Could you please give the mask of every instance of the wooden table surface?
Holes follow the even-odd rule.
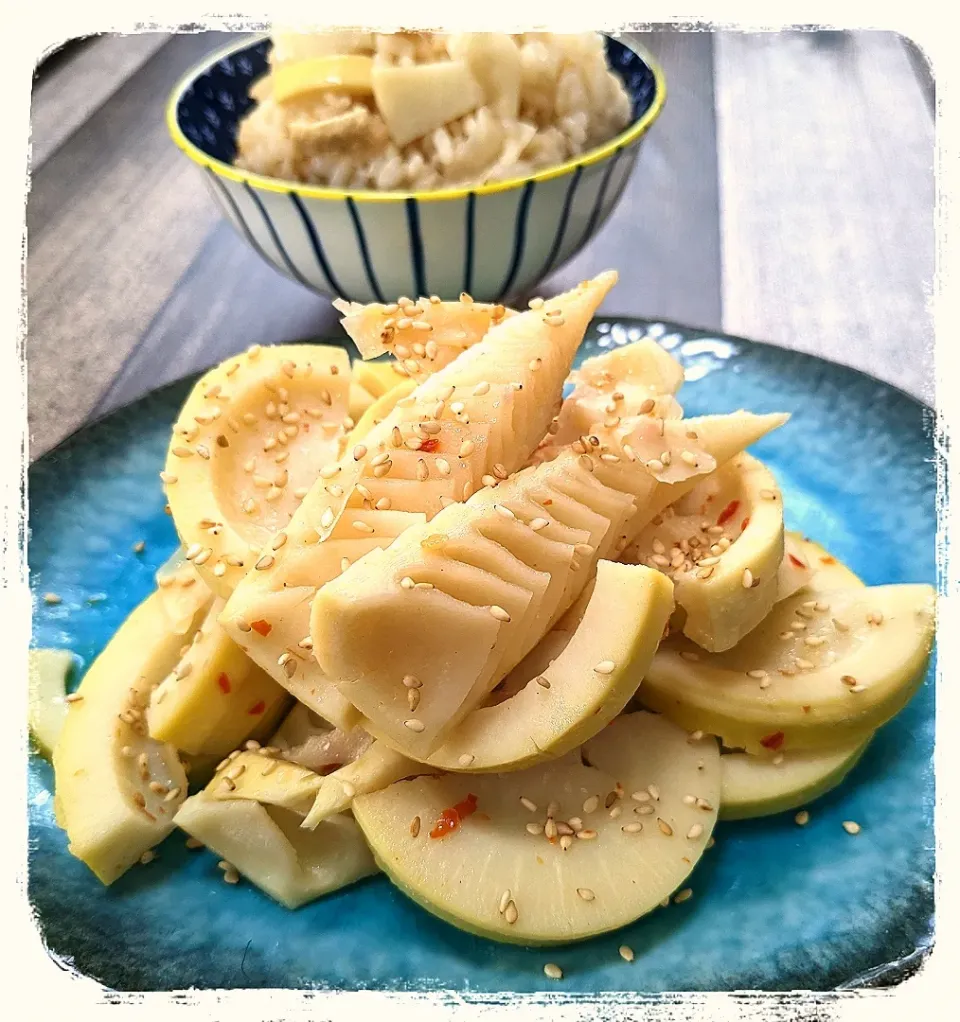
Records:
[[[610,266],[622,275],[602,312],[665,319],[762,339],[856,366],[933,403],[932,319],[928,306],[934,271],[934,96],[926,65],[899,36],[878,32],[753,34],[665,31],[639,36],[665,69],[668,104],[642,147],[639,166],[614,217],[588,248],[538,290],[554,291]],[[167,95],[182,73],[225,40],[217,33],[104,36],[72,44],[38,72],[32,99],[32,182],[27,211],[28,376],[31,459],[91,419],[167,381],[211,364],[249,345],[339,332],[333,308],[261,262],[217,212],[195,167],[175,149],[162,120]]]

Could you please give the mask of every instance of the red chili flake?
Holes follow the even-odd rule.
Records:
[[[225,673],[221,673],[218,677],[217,682],[220,689],[224,694],[229,694],[231,691],[231,684],[228,675]]]
[[[419,449],[422,452],[432,453],[438,449],[440,441],[435,436],[422,441],[421,445]]]
[[[743,521],[741,525],[741,531],[744,531],[749,525],[751,520],[750,516],[747,516]]]
[[[811,706],[809,705],[803,705],[801,710],[805,713],[809,713],[811,710]]]
[[[717,519],[717,525],[722,526],[734,516],[739,508],[740,504],[740,500],[732,500],[721,512]]]
[[[440,839],[457,830],[462,820],[476,812],[477,796],[469,793],[466,798],[451,808],[443,810],[434,827],[430,832],[430,838]]]
[[[248,712],[249,715],[258,715],[263,713],[266,707],[265,701],[259,700]]]
[[[801,560],[791,553],[788,556],[791,563],[797,567],[802,569],[808,566]]]
[[[766,736],[760,740],[760,744],[767,749],[774,750],[778,749],[782,746],[785,736],[781,730]]]
[[[462,820],[476,812],[478,797],[473,794],[468,794],[464,800],[456,804],[453,808],[459,815]]]
[[[459,816],[452,809],[447,809],[442,812],[434,827],[430,832],[430,837],[434,839],[440,839],[455,831],[459,827],[460,821]]]
[[[306,433],[310,432],[310,422],[305,422],[301,424],[301,429]]]
[[[265,620],[261,619],[253,622],[251,622],[251,628],[263,637],[268,636],[272,629],[272,625]]]
[[[542,506],[549,506],[553,503],[552,499],[548,498],[546,498],[541,502]]]
[[[837,563],[835,558],[831,556],[821,557],[820,560],[822,564],[828,565],[832,565]]]

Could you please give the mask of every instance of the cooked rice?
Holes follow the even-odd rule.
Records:
[[[401,148],[394,144],[371,96],[357,97],[330,90],[278,104],[271,96],[269,78],[259,79],[250,92],[260,102],[240,121],[236,165],[262,175],[330,187],[382,190],[427,190],[484,183],[524,176],[543,168],[554,166],[607,141],[625,128],[631,119],[631,102],[620,78],[608,69],[602,35],[528,33],[507,37],[518,50],[520,85],[519,117],[500,116],[491,104],[482,107]],[[272,65],[328,54],[367,54],[376,65],[407,66],[457,58],[465,36],[422,33],[375,34],[339,31],[318,36],[276,36],[271,57]]]

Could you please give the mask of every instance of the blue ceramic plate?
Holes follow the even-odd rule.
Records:
[[[546,951],[501,945],[463,934],[421,910],[378,876],[291,914],[249,885],[225,886],[212,854],[186,851],[182,834],[171,835],[150,867],[136,867],[107,890],[67,851],[65,837],[53,823],[51,769],[37,757],[30,764],[30,894],[47,946],[55,956],[115,990],[243,987],[555,992],[829,989],[897,981],[916,967],[931,945],[933,912],[934,688],[932,673],[905,712],[881,731],[842,788],[814,803],[808,827],[796,827],[792,813],[753,822],[723,824],[691,881],[695,896],[616,933],[568,948]],[[935,581],[935,454],[929,411],[890,386],[841,366],[764,345],[663,324],[599,320],[581,350],[585,355],[650,334],[685,363],[689,380],[680,395],[688,415],[746,409],[793,412],[791,422],[755,447],[781,481],[789,526],[820,540],[869,584]],[[82,671],[99,652],[127,614],[152,589],[154,572],[177,545],[158,479],[172,419],[191,385],[186,381],[164,388],[80,431],[30,468],[29,563],[36,602],[33,643],[74,650]],[[562,985],[545,980],[541,966],[550,959],[564,968]],[[617,954],[621,942],[634,948],[637,960],[628,966]],[[847,818],[861,822],[862,834],[851,838],[840,825]],[[64,602],[49,607],[38,596],[57,592]]]

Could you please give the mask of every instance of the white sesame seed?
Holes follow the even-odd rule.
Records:
[[[420,733],[425,730],[425,726],[422,721],[415,719],[408,719],[403,722],[405,727],[416,733]]]
[[[549,978],[556,980],[563,979],[563,973],[560,967],[554,963],[546,963],[543,968],[544,974]]]
[[[490,614],[496,619],[507,624],[511,621],[511,617],[507,611],[497,605],[491,605],[489,609]]]
[[[595,892],[588,888],[577,888],[577,893],[582,900],[589,902],[595,900]]]
[[[745,569],[742,576],[742,586],[747,589],[753,588],[754,583],[754,577],[750,569]]]
[[[801,810],[794,816],[795,822],[798,826],[806,826],[810,819],[810,813],[806,810]]]
[[[861,826],[854,821],[848,821],[843,821],[842,825],[844,830],[851,835],[858,835],[861,831]]]
[[[534,802],[525,796],[521,796],[519,799],[524,808],[531,812],[536,812],[538,807]]]
[[[538,836],[542,834],[544,830],[544,824],[536,823],[531,822],[526,824],[525,828],[528,833],[533,836]]]
[[[624,833],[631,834],[636,834],[642,832],[643,828],[642,823],[638,822],[632,822],[623,826],[621,829]]]
[[[583,812],[587,815],[595,811],[599,805],[599,796],[594,795],[587,798],[584,802],[582,808]]]
[[[513,925],[517,921],[518,915],[518,910],[516,904],[513,900],[510,900],[505,909],[503,914],[506,921],[509,925]]]
[[[679,904],[689,900],[693,894],[692,888],[686,888],[678,893],[674,898],[674,903]]]
[[[687,838],[691,840],[695,840],[701,837],[704,829],[702,824],[698,823],[694,823],[687,832]]]
[[[597,838],[598,834],[596,830],[590,829],[583,829],[575,833],[577,838],[583,840],[592,840]]]
[[[602,675],[610,675],[615,671],[616,665],[614,661],[610,660],[603,660],[594,666],[593,672]]]

